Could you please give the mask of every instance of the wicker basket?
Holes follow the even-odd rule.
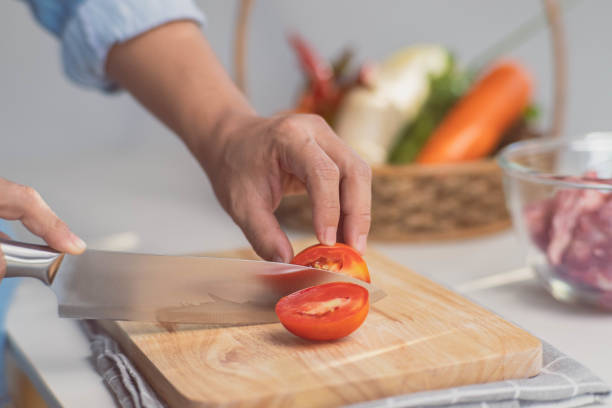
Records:
[[[471,237],[498,231],[508,227],[511,223],[506,207],[502,183],[502,172],[494,160],[489,158],[472,162],[446,165],[425,166],[419,165],[379,166],[373,167],[372,196],[372,223],[370,237],[375,240],[392,241],[428,241]],[[553,117],[551,129],[545,132],[540,132],[538,136],[556,136],[560,133],[565,102],[565,56],[559,8],[556,0],[543,0],[550,28],[554,60],[555,91]],[[276,212],[280,221],[286,226],[303,230],[312,230],[311,206],[307,195],[285,196]],[[236,83],[245,91],[245,57],[247,22],[253,0],[241,0],[235,42]]]

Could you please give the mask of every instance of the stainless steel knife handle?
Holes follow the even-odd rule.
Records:
[[[0,238],[0,256],[2,256],[6,264],[6,273],[5,277],[9,278],[16,277],[29,277],[37,279],[50,286],[65,254],[56,251],[48,246],[23,243],[6,239]]]

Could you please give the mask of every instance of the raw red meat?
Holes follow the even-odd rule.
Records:
[[[565,266],[567,275],[573,279],[607,291],[612,291],[612,199],[608,196],[604,205],[597,211],[583,214],[580,218],[571,242],[564,255],[561,263]]]
[[[557,192],[554,197],[530,204],[525,207],[524,213],[528,229],[533,241],[547,256],[549,263],[559,275],[578,283],[612,293],[612,195],[598,190],[588,189],[565,189]],[[592,179],[594,173],[590,173],[585,176]],[[567,181],[580,181],[574,177]]]
[[[534,242],[542,251],[546,251],[550,241],[549,231],[555,203],[554,198],[550,198],[527,205],[524,210],[524,216],[531,236]]]
[[[604,204],[605,196],[600,192],[596,190],[589,190],[569,189],[559,191],[556,196],[555,201],[554,212],[552,217],[550,235],[550,242],[547,249],[547,254],[550,261],[553,265],[559,265],[565,251],[571,242],[573,233],[579,218],[586,213],[596,210]]]

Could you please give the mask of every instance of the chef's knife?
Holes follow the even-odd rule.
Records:
[[[127,320],[188,323],[243,324],[265,323],[278,321],[274,311],[274,304],[281,297],[300,289],[324,283],[338,281],[352,282],[368,289],[372,303],[385,296],[384,292],[369,284],[342,274],[297,265],[260,261],[191,256],[171,256],[123,253],[88,249],[82,255],[74,256],[60,253],[48,247],[0,239],[0,248],[6,264],[6,277],[29,277],[38,279],[50,287],[57,296],[60,316],[69,318]]]

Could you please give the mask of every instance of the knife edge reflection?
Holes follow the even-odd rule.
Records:
[[[259,305],[245,304],[240,304],[233,302],[224,301],[217,303],[207,303],[200,305],[169,307],[157,310],[137,310],[118,307],[94,308],[87,308],[79,306],[59,305],[58,310],[60,317],[83,319],[85,315],[87,319],[102,320],[108,320],[145,321],[161,323],[205,324],[226,325],[244,325],[278,323],[278,319],[273,308]]]

